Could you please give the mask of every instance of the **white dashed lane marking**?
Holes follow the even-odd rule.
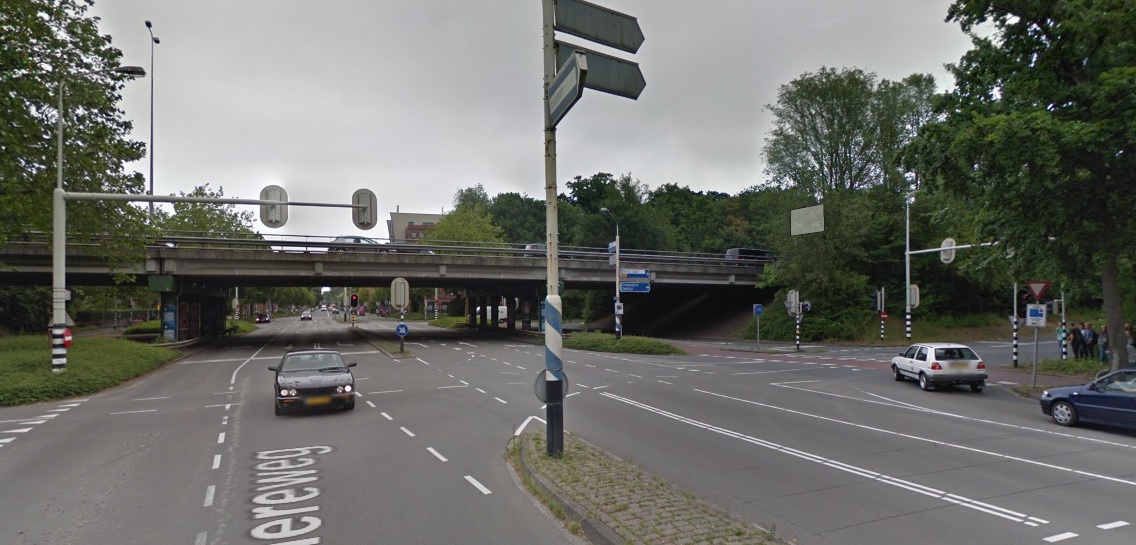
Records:
[[[400,427],[400,429],[410,437],[416,437],[415,434],[405,427]]]
[[[1123,521],[1118,521],[1099,525],[1098,524],[1097,528],[1108,530],[1124,527],[1129,525],[1130,523]]]
[[[485,495],[491,494],[491,491],[483,485],[470,475],[466,475],[464,478],[471,484],[475,487]]]
[[[219,468],[220,466],[221,458],[221,454],[216,454],[213,459],[212,468],[214,470]]]
[[[427,450],[442,462],[446,462],[449,460],[441,454],[432,447],[428,447]]]
[[[215,485],[209,485],[206,490],[206,494],[203,506],[206,507],[210,507],[213,505],[215,493]]]
[[[368,400],[365,402],[372,408],[376,408],[376,405],[372,402]]]

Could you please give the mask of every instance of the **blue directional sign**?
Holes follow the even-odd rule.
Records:
[[[408,335],[409,331],[409,327],[405,324],[399,324],[395,330],[396,334],[400,337],[404,337]]]
[[[586,79],[587,69],[586,58],[583,53],[576,53],[568,58],[560,69],[548,92],[548,103],[551,127],[555,127],[559,121],[581,97]]]
[[[620,293],[649,293],[651,290],[651,286],[650,282],[620,282]]]
[[[637,279],[650,279],[650,271],[647,269],[620,269],[620,278]]]
[[[761,304],[754,304],[753,307],[753,315],[755,316],[759,316],[763,315],[763,305]]]

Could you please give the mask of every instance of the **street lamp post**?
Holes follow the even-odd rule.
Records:
[[[66,324],[66,304],[67,294],[65,278],[66,254],[66,227],[65,194],[63,186],[63,173],[64,157],[63,153],[65,113],[63,103],[65,91],[65,77],[61,76],[58,85],[57,138],[57,186],[53,193],[53,223],[52,246],[53,263],[52,284],[52,372],[61,372],[65,370],[67,361],[67,349],[64,343]],[[98,74],[119,74],[133,78],[146,76],[145,70],[137,66],[123,66],[114,69],[86,72],[73,75],[73,77],[83,77]]]
[[[614,320],[615,338],[618,339],[622,337],[622,307],[620,297],[620,243],[619,226],[618,221],[608,208],[601,208],[600,212],[605,215],[610,216],[615,224],[615,279]]]
[[[151,37],[150,54],[150,134],[148,154],[149,156],[149,195],[154,195],[154,76],[154,46],[161,43],[159,39],[153,35],[151,21],[146,20],[145,25],[149,32]],[[149,219],[151,224],[153,224],[154,218],[154,202],[149,202]]]

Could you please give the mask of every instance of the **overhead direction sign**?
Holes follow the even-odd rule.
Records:
[[[549,89],[549,98],[548,103],[551,127],[555,127],[562,118],[581,97],[585,84],[588,68],[585,54],[581,52],[574,52],[561,66],[555,79]]]
[[[1043,280],[1041,281],[1030,281],[1026,283],[1027,288],[1034,297],[1035,301],[1040,302],[1051,282],[1047,280]]]
[[[651,290],[651,286],[650,282],[620,282],[620,293],[649,293]]]
[[[563,65],[571,55],[578,51],[585,53],[588,70],[587,78],[584,84],[586,88],[632,99],[637,99],[645,87],[646,83],[638,64],[569,43],[555,40],[557,64]]]
[[[617,49],[631,53],[636,53],[645,39],[636,18],[632,16],[581,0],[557,0],[555,4],[555,22],[554,29]]]

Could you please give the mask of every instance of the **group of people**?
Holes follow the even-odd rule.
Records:
[[[1102,325],[1099,332],[1094,330],[1091,322],[1085,322],[1079,326],[1074,324],[1064,330],[1059,329],[1059,339],[1063,338],[1065,345],[1071,349],[1074,359],[1098,359],[1103,363],[1109,362],[1110,352],[1110,341],[1107,326]],[[1136,335],[1131,324],[1125,324],[1124,328],[1129,364],[1136,363]]]

